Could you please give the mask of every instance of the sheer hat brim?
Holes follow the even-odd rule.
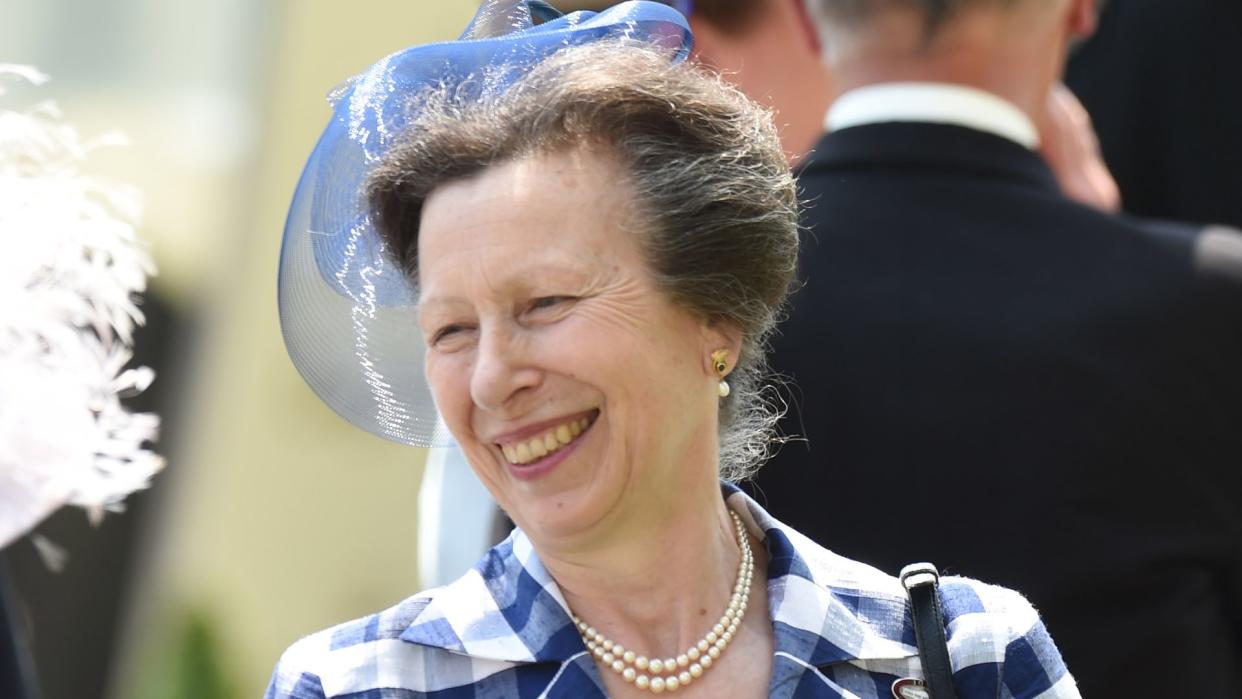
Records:
[[[528,68],[561,48],[609,38],[623,38],[668,49],[674,61],[686,57],[692,40],[685,18],[673,8],[654,2],[626,2],[599,13],[581,12],[560,16],[542,3],[495,0],[484,3],[459,40],[412,47],[388,56],[350,80],[332,96],[333,114],[308,160],[297,185],[284,231],[278,280],[278,304],[282,332],[290,358],[310,387],[328,406],[350,422],[378,436],[401,443],[424,447],[449,445],[452,440],[439,419],[423,373],[424,346],[417,324],[415,289],[390,256],[371,222],[362,193],[370,169],[401,137],[417,114],[410,97],[433,87],[458,84],[486,73],[516,80]]]

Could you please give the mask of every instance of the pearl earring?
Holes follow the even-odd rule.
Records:
[[[724,380],[728,367],[726,360],[728,354],[727,350],[721,349],[713,352],[711,356],[715,370],[720,377],[718,388],[718,393],[721,398],[727,397],[730,393],[730,385]]]

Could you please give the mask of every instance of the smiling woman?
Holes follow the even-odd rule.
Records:
[[[664,5],[638,2],[510,33],[500,58],[464,72],[430,47],[422,89],[380,89],[404,120],[398,129],[349,129],[367,147],[374,134],[395,134],[356,183],[366,215],[349,219],[347,251],[363,250],[370,234],[385,257],[369,261],[348,317],[357,324],[375,316],[385,274],[395,271],[424,338],[426,382],[440,415],[479,478],[519,527],[456,583],[417,595],[384,612],[307,637],[287,651],[272,679],[268,697],[619,697],[668,692],[697,697],[874,697],[911,689],[921,671],[902,583],[867,566],[834,556],[773,519],[729,482],[754,473],[772,440],[773,412],[763,403],[764,348],[793,275],[798,235],[795,187],[769,116],[738,93],[680,60],[688,40],[683,19]],[[966,696],[1075,696],[1072,682],[1034,612],[1017,594],[972,582],[945,579],[945,614],[955,666],[980,689]],[[532,58],[527,48],[557,31],[580,32],[609,20],[641,34],[574,36]],[[358,272],[354,257],[344,265],[312,268],[332,285]],[[323,238],[337,231],[314,218],[302,229],[295,200],[292,232]],[[359,335],[352,351],[376,346],[374,335]],[[478,37],[458,44],[463,53],[481,48]],[[392,76],[392,60],[369,76]],[[501,2],[479,12],[489,22]]]

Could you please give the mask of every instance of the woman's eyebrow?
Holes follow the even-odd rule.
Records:
[[[465,298],[450,294],[434,294],[427,296],[420,296],[415,308],[420,318],[426,315],[451,312],[456,307],[468,308],[472,305]]]
[[[593,260],[589,263],[574,263],[553,259],[517,260],[500,276],[487,282],[487,287],[490,292],[502,295],[515,296],[545,291],[553,287],[558,291],[565,291],[592,285],[607,270],[612,268],[602,260]],[[450,293],[433,293],[420,298],[419,308],[430,305],[446,305],[456,303],[471,303],[462,294]]]

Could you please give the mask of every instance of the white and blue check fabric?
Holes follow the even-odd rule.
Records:
[[[524,534],[518,529],[506,540],[489,551],[469,573],[449,585],[415,595],[385,611],[313,634],[295,643],[281,658],[265,695],[266,699],[555,699],[604,699],[606,694],[596,666],[573,625],[565,600]],[[769,697],[783,699],[888,699],[896,679],[922,676],[907,597],[900,581],[869,566],[837,556],[772,518],[745,494],[728,484],[722,486],[729,507],[740,514],[753,535],[763,540],[768,554],[768,604],[775,637]],[[954,678],[961,699],[1069,699],[1081,696],[1033,607],[1016,592],[962,578],[941,578],[941,591]]]

